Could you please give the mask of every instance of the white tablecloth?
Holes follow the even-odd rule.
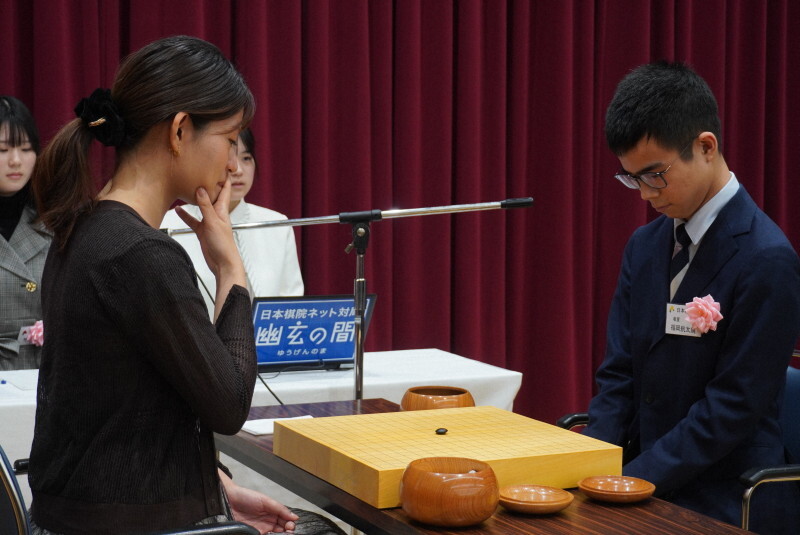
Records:
[[[363,398],[383,398],[398,403],[409,386],[440,385],[463,387],[471,392],[477,405],[489,405],[512,411],[514,399],[521,385],[522,374],[435,349],[365,352],[363,374]],[[33,436],[38,370],[21,370],[10,372],[0,372],[0,442],[10,460],[28,457]],[[261,376],[284,404],[291,404],[354,399],[355,382],[353,369],[324,371],[289,372],[278,374],[265,373]],[[279,403],[261,382],[257,380],[252,406],[275,405]],[[30,497],[26,476],[21,476],[20,481],[28,506]]]

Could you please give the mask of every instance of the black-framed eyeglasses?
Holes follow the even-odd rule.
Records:
[[[672,166],[694,142],[695,138],[691,138],[693,139],[679,152],[677,157],[671,161],[665,170],[657,172],[648,172],[637,175],[627,173],[619,172],[613,176],[629,189],[640,189],[640,182],[642,182],[651,188],[656,189],[662,189],[667,186],[667,182],[664,176],[671,168]]]

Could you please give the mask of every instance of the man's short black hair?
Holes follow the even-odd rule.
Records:
[[[721,147],[721,127],[716,99],[706,82],[686,64],[663,61],[640,66],[629,73],[618,85],[606,114],[605,134],[609,147],[618,157],[629,151],[643,138],[652,139],[665,149],[681,150],[696,136],[704,131],[713,132]]]

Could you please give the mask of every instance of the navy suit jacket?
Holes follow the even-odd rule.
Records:
[[[721,305],[722,319],[715,330],[696,337],[665,334],[666,308],[669,298],[669,266],[673,245],[673,220],[664,216],[636,230],[627,245],[609,316],[605,359],[597,373],[598,392],[589,407],[590,422],[584,434],[622,446],[633,446],[636,456],[622,467],[624,474],[647,479],[656,485],[658,495],[676,503],[731,523],[739,524],[743,488],[737,477],[751,467],[785,464],[785,457],[778,417],[785,384],[785,372],[800,331],[800,260],[783,233],[756,205],[741,185],[706,233],[672,302],[682,304],[709,294]],[[781,532],[781,525],[766,525],[770,515],[779,515],[779,524],[800,512],[800,499],[795,485],[783,483],[773,489],[767,484],[755,493],[751,526],[758,532]]]

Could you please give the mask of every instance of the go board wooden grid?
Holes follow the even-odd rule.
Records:
[[[575,487],[580,479],[593,475],[621,475],[622,451],[619,447],[495,407],[469,407],[403,412],[356,415],[281,421],[275,423],[273,452],[278,456],[379,508],[400,506],[400,483],[404,469],[413,459],[436,456],[469,457],[487,462],[492,466],[501,487],[514,484],[535,484],[566,488]],[[447,434],[436,434],[437,428],[447,428]]]

